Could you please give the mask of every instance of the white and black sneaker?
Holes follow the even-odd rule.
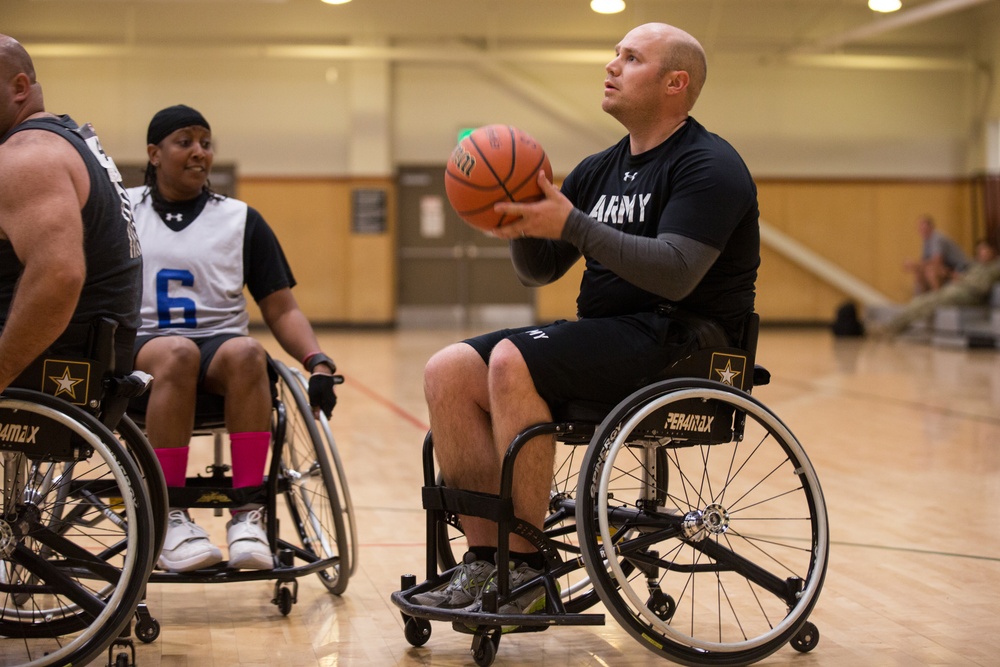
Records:
[[[470,551],[463,556],[463,561],[453,575],[449,583],[441,588],[412,596],[411,600],[418,605],[447,609],[465,608],[479,601],[484,587],[494,574],[496,569],[493,563],[476,559],[476,555]]]

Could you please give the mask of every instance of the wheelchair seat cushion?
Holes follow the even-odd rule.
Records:
[[[199,392],[196,397],[195,412],[195,429],[219,428],[223,427],[225,416],[225,400],[223,396]],[[140,426],[145,426],[149,396],[148,392],[131,399],[129,403],[128,414]]]

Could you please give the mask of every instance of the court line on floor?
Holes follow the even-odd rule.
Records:
[[[923,555],[940,556],[968,559],[981,560],[993,562],[1000,562],[1000,557],[994,557],[982,555],[956,553],[937,550],[923,549],[912,547],[903,547],[872,544],[858,543],[830,540],[830,546],[843,546],[899,552],[911,553]]]
[[[350,376],[350,383],[348,386],[355,387],[368,397],[387,408],[392,412],[421,431],[425,432],[429,430],[429,425],[393,401],[379,394],[358,380],[354,376]],[[349,377],[345,374],[345,382]]]
[[[820,382],[780,376],[772,376],[772,384],[776,377],[782,385],[796,385],[803,388],[807,388],[815,392],[826,391],[831,391],[840,396],[849,399],[868,402],[874,399],[898,406],[914,409],[922,412],[929,411],[945,416],[966,419],[973,421],[995,424],[1000,424],[1000,417],[964,411],[954,408],[917,400],[894,397],[876,393],[847,389],[825,385]]]

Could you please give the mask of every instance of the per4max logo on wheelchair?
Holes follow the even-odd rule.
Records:
[[[11,423],[4,424],[0,422],[0,441],[4,445],[15,444],[20,445],[33,444],[37,444],[37,437],[41,427],[34,425]],[[9,447],[3,447],[5,450]]]
[[[680,412],[669,412],[666,416],[664,427],[668,432],[710,433],[715,417],[702,414],[692,414]]]

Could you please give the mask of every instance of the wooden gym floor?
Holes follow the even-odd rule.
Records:
[[[997,665],[1000,653],[1000,538],[995,509],[1000,507],[1000,356],[993,352],[935,348],[914,343],[835,339],[825,330],[763,329],[757,359],[772,371],[772,384],[755,390],[755,396],[774,411],[801,440],[816,468],[827,500],[831,530],[830,563],[826,583],[812,617],[822,636],[813,653],[799,654],[787,646],[760,664],[802,667],[858,665]],[[320,336],[346,377],[331,424],[349,479],[359,531],[360,556],[357,570],[341,598],[326,593],[314,576],[300,580],[299,601],[287,618],[272,604],[270,582],[207,585],[151,584],[147,603],[163,627],[158,641],[138,647],[138,667],[332,667],[336,665],[472,665],[469,638],[438,622],[426,647],[412,648],[404,639],[400,615],[388,599],[406,572],[423,575],[423,513],[420,507],[420,448],[426,425],[421,380],[423,364],[436,349],[469,333],[461,331],[329,331]],[[504,637],[495,666],[591,665],[630,666],[668,664],[635,642],[609,617],[607,626],[587,628],[555,627],[543,633]],[[206,512],[194,516],[224,548],[224,520]],[[261,335],[268,348],[284,359],[271,338]]]

